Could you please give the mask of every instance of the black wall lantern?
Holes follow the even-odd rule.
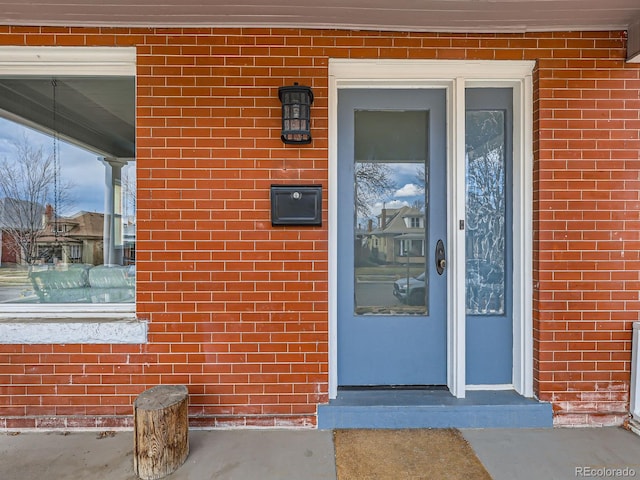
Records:
[[[310,87],[299,85],[295,82],[293,86],[283,86],[278,89],[279,98],[282,104],[282,125],[281,138],[284,143],[289,144],[310,144],[312,139],[310,129],[310,107],[313,102],[313,93]]]

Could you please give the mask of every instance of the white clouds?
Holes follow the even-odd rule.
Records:
[[[422,194],[422,190],[419,186],[412,183],[407,183],[403,187],[396,191],[395,197],[413,197]]]
[[[374,205],[374,209],[375,209],[379,212],[382,208],[395,209],[400,208],[404,206],[409,206],[408,202],[404,201],[396,200],[391,200],[393,201],[385,202],[386,203],[379,202]]]
[[[412,183],[408,183],[394,193],[394,197],[396,197],[385,202],[379,201],[370,206],[371,216],[373,218],[380,215],[382,208],[393,209],[398,209],[406,206],[410,206],[417,196],[424,198],[424,194],[422,190],[419,186]]]
[[[378,202],[371,207],[372,218],[374,218],[380,214],[383,208],[390,209],[398,209],[404,206],[409,206],[409,202],[398,200],[393,200],[388,202]]]

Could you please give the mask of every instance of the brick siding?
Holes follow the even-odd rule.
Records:
[[[0,45],[57,46],[137,46],[137,313],[151,322],[148,345],[0,345],[0,428],[131,426],[132,400],[145,389],[161,383],[187,384],[192,426],[314,426],[317,403],[328,402],[328,248],[326,199],[321,228],[270,227],[269,185],[281,182],[317,183],[328,186],[328,58],[536,60],[534,87],[534,302],[535,390],[540,399],[554,401],[556,424],[617,424],[623,421],[628,410],[631,328],[640,310],[640,155],[640,65],[625,64],[625,32],[499,34],[429,34],[283,29],[149,29],[0,27]],[[284,146],[280,140],[280,106],[276,88],[296,82],[313,87],[315,99],[312,110],[313,144],[306,146]]]

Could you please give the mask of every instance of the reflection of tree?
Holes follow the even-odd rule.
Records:
[[[426,194],[427,178],[427,173],[426,166],[422,163],[417,169],[415,177],[416,185],[420,191]],[[426,212],[426,206],[425,202],[428,198],[428,195],[424,195],[423,200],[415,200],[411,207],[424,213]]]
[[[425,193],[426,181],[426,168],[424,164],[423,164],[418,167],[415,177],[416,184],[421,191]]]
[[[466,139],[467,159],[467,264],[468,268],[467,281],[467,312],[474,313],[501,312],[504,307],[505,231],[506,198],[505,191],[505,160],[504,111],[469,111],[467,115]]]
[[[15,155],[11,158],[0,159],[0,197],[3,197],[2,228],[13,240],[10,244],[15,251],[16,257],[29,264],[37,259],[37,241],[44,233],[45,223],[43,219],[45,205],[54,204],[59,211],[54,211],[52,215],[59,215],[64,208],[69,205],[71,184],[65,182],[61,182],[56,171],[53,156],[44,154],[42,148],[31,145],[28,138],[25,136],[15,143]]]
[[[396,185],[392,178],[392,171],[388,164],[373,162],[357,162],[355,167],[356,187],[356,208],[357,216],[361,218],[366,218],[371,216],[371,206],[380,200],[390,196],[396,189]]]
[[[135,173],[132,174],[128,171],[124,171],[122,175],[123,205],[123,213],[124,217],[135,216],[137,199],[136,182],[136,178]]]
[[[466,115],[466,148],[467,152],[475,152],[472,156],[477,157],[483,155],[483,152],[488,152],[504,146],[504,112],[499,110],[487,111],[483,109],[478,111],[468,111]]]
[[[412,208],[420,212],[424,213],[425,202],[421,199],[415,199],[411,205],[411,209]]]

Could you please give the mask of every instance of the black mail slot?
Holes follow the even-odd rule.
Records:
[[[319,185],[271,185],[271,209],[272,225],[322,225],[322,187]]]

